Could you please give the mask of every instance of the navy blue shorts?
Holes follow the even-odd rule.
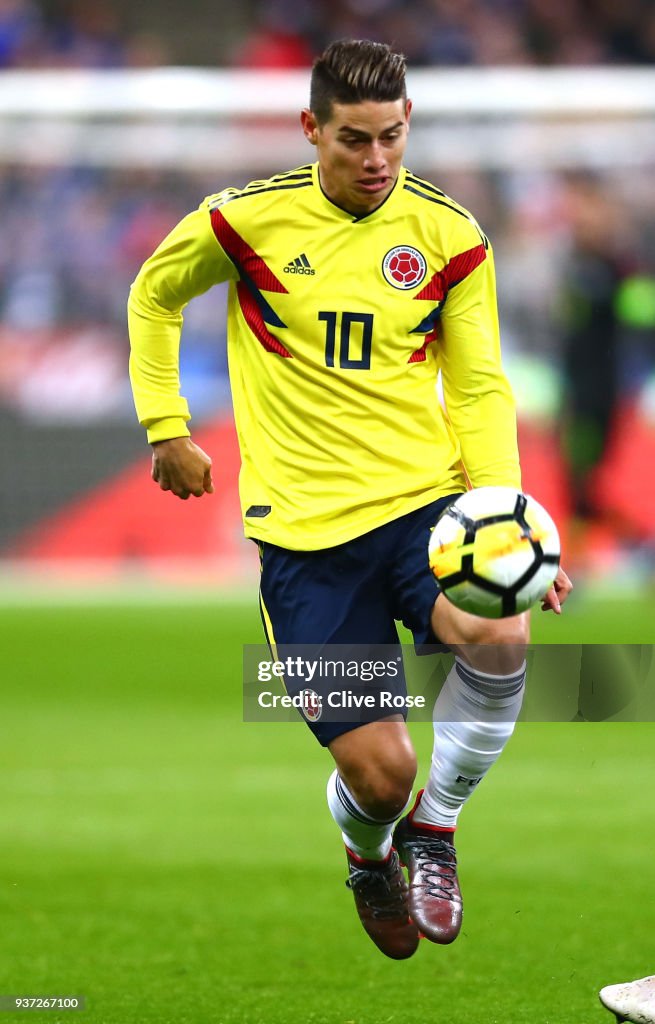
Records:
[[[277,658],[283,659],[285,645],[305,645],[319,650],[326,645],[357,645],[361,657],[364,646],[370,646],[373,653],[379,645],[399,645],[396,619],[412,632],[416,647],[438,643],[431,630],[430,617],[439,589],[428,563],[427,551],[430,533],[440,515],[458,495],[451,495],[437,500],[341,545],[315,551],[293,551],[265,542],[259,542],[261,561],[260,602],[266,638]],[[357,721],[307,721],[320,743],[327,746],[335,737],[369,721],[387,717],[391,712],[374,712]],[[398,681],[398,693],[406,693],[404,675]]]

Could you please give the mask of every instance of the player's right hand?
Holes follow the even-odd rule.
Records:
[[[211,474],[212,459],[187,436],[152,443],[153,452],[151,477],[162,490],[171,492],[182,500],[186,500],[191,496],[200,497],[206,493],[211,494],[214,490]]]
[[[557,614],[561,614],[561,606],[565,601],[573,588],[573,584],[567,574],[560,566],[553,584],[543,599],[541,609],[545,611],[552,610]]]

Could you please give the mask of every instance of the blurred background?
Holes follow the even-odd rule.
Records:
[[[581,583],[628,589],[648,587],[655,573],[655,131],[655,7],[645,0],[364,0],[260,0],[219,6],[195,0],[182,21],[177,4],[118,0],[0,0],[0,431],[0,558],[7,588],[35,575],[44,580],[166,579],[231,586],[254,578],[256,563],[241,533],[235,486],[238,468],[226,370],[222,288],[195,301],[187,311],[182,352],[182,389],[192,405],[194,435],[218,462],[218,492],[212,499],[183,504],[163,495],[149,482],[149,450],[134,415],[127,380],[126,295],[139,266],[176,221],[208,194],[312,159],[297,126],[313,56],[334,38],[354,35],[388,42],[407,53],[416,114],[406,163],[471,209],[492,239],[497,256],[505,361],[519,403],[525,487],[548,506],[563,530],[566,562]]]

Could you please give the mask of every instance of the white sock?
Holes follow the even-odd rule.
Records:
[[[389,854],[392,844],[391,835],[396,819],[382,821],[373,818],[360,808],[344,782],[335,769],[328,781],[327,790],[328,806],[336,823],[342,831],[343,840],[347,847],[360,858],[368,860],[384,860]]]
[[[462,806],[497,759],[511,736],[520,711],[525,685],[525,664],[510,676],[500,676],[479,672],[457,658],[436,701],[433,715],[435,739],[430,773],[423,794],[413,817],[414,822],[454,829]]]

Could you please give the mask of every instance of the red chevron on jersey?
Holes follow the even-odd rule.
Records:
[[[481,244],[454,257],[439,271],[435,273],[429,282],[414,298],[440,301],[444,299],[449,289],[462,281],[479,265],[486,259],[485,245]]]
[[[291,354],[267,328],[260,308],[247,283],[239,280],[236,290],[241,310],[248,326],[263,347],[268,351],[273,352],[283,357],[293,358]]]
[[[261,290],[287,294],[288,290],[275,276],[263,260],[241,236],[232,227],[218,208],[211,212],[211,224],[217,239],[228,256],[236,266],[242,276],[247,276]]]
[[[427,355],[427,346],[438,338],[437,328],[436,327],[427,334],[421,347],[413,352],[408,359],[408,363],[416,363],[426,361]]]

